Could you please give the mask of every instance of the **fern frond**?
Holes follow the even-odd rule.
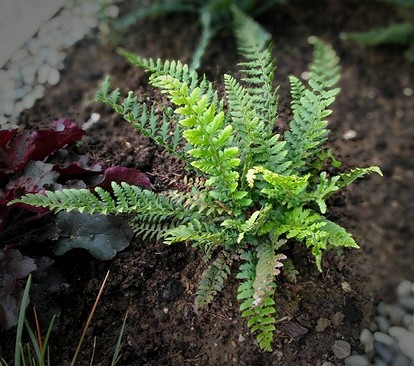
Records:
[[[37,207],[45,207],[55,212],[76,210],[80,212],[86,212],[90,214],[118,214],[135,212],[138,218],[150,222],[160,221],[172,217],[184,219],[188,212],[185,207],[174,202],[167,197],[156,194],[152,191],[128,184],[124,182],[120,183],[112,182],[113,197],[110,193],[99,187],[94,188],[94,192],[87,189],[65,189],[53,192],[47,190],[44,195],[39,193],[33,194],[28,194],[10,202],[10,204],[19,203],[23,203]]]
[[[175,60],[169,61],[170,60],[163,61],[160,59],[155,60],[150,58],[143,58],[120,48],[118,49],[118,53],[126,58],[132,64],[143,69],[147,72],[151,74],[150,80],[163,76],[169,76],[182,82],[187,84],[190,92],[192,92],[195,88],[199,88],[202,94],[206,95],[209,103],[214,104],[216,109],[222,109],[222,102],[219,98],[217,92],[214,88],[212,83],[207,80],[204,75],[200,80],[198,73],[187,65]]]
[[[323,152],[323,145],[327,139],[328,133],[326,117],[330,115],[332,111],[327,108],[332,104],[340,88],[332,88],[338,82],[340,77],[338,64],[339,60],[331,46],[325,44],[314,37],[310,38],[314,46],[314,60],[310,67],[309,89],[304,88],[304,86],[297,78],[291,77],[290,81],[292,89],[292,105],[293,118],[290,124],[290,130],[285,133],[286,148],[289,150],[288,156],[292,163],[292,173],[299,173],[305,171],[309,171],[313,164],[320,159]]]
[[[203,271],[196,296],[195,303],[196,308],[200,308],[207,305],[211,303],[213,299],[217,294],[223,290],[225,282],[230,274],[230,268],[226,261],[225,257],[219,257],[211,263],[205,271]]]
[[[305,202],[315,202],[319,207],[321,213],[325,213],[327,208],[325,201],[329,197],[340,188],[338,181],[340,177],[336,176],[330,179],[327,176],[326,172],[322,172],[319,177],[319,181],[313,191],[313,192],[308,193],[307,198],[304,199]]]
[[[143,240],[161,240],[165,234],[171,227],[175,227],[177,225],[176,220],[157,222],[147,222],[140,220],[136,217],[135,217],[130,220],[130,225],[135,236],[139,237]]]
[[[342,247],[359,248],[359,247],[353,238],[351,234],[347,232],[344,228],[333,222],[325,218],[321,218],[321,220],[324,224],[320,229],[328,234],[328,243],[333,247]]]
[[[293,262],[291,258],[288,258],[284,261],[283,266],[283,272],[289,282],[294,283],[298,282],[297,281],[297,276],[299,273],[298,269],[297,271],[296,269]]]
[[[274,75],[276,68],[269,43],[271,38],[270,34],[251,18],[247,16],[236,7],[232,7],[235,24],[235,33],[238,44],[239,53],[245,57],[246,61],[238,64],[243,67],[242,71],[246,76],[242,80],[246,82],[248,86],[247,91],[251,96],[253,105],[260,117],[265,123],[263,133],[265,133],[264,139],[271,136],[278,112],[278,100],[277,91],[273,86]]]
[[[198,214],[210,217],[226,215],[233,215],[233,210],[229,206],[215,200],[211,200],[208,189],[200,190],[196,189],[198,188],[194,188],[187,192],[172,191],[168,192],[168,196],[173,200],[178,202],[184,206],[192,212],[193,217],[197,217],[197,213]]]
[[[168,245],[180,242],[191,242],[194,247],[200,247],[209,256],[213,247],[224,246],[231,242],[231,238],[228,237],[228,233],[223,230],[219,230],[217,226],[208,222],[202,222],[196,219],[194,219],[190,222],[172,228],[167,231],[164,236],[164,243]]]
[[[375,173],[380,174],[378,175],[383,176],[382,172],[379,167],[375,166],[370,166],[372,167],[360,168],[354,168],[349,171],[351,172],[340,174],[338,182],[339,187],[342,188],[347,186],[357,179],[361,178],[366,175],[368,174]]]
[[[157,76],[164,75],[164,76],[168,75],[183,82],[187,83],[191,91],[197,86],[198,82],[198,73],[194,70],[190,70],[187,64],[184,64],[179,61],[172,60],[172,61],[167,60],[163,61],[159,58],[155,60],[151,58],[144,58],[118,47],[117,52],[118,54],[124,57],[133,65],[143,69],[153,75]]]
[[[275,319],[274,314],[276,311],[274,307],[275,303],[273,299],[274,291],[276,286],[274,282],[275,272],[275,265],[279,267],[279,263],[274,254],[272,245],[268,244],[260,247],[258,253],[246,252],[241,255],[241,259],[246,260],[240,267],[237,278],[244,280],[238,288],[238,299],[243,301],[239,308],[242,312],[242,317],[248,317],[249,319],[247,324],[252,332],[258,332],[257,339],[260,347],[264,350],[271,351],[271,343],[273,339],[273,333],[275,329]]]
[[[250,187],[254,187],[254,182],[259,179],[256,175],[260,174],[263,180],[267,182],[270,186],[263,187],[260,191],[264,196],[274,200],[280,204],[285,206],[288,208],[294,207],[302,204],[304,193],[309,183],[310,174],[303,176],[291,175],[285,176],[271,171],[260,166],[254,168],[249,170],[246,178]]]
[[[239,174],[236,169],[240,164],[238,147],[232,145],[232,137],[233,129],[231,125],[225,125],[225,116],[223,110],[216,110],[214,104],[208,104],[208,97],[197,88],[190,92],[187,85],[169,76],[160,76],[152,80],[153,84],[169,95],[171,102],[179,107],[174,111],[184,117],[179,122],[185,128],[183,135],[192,146],[188,153],[194,160],[190,164],[208,176],[206,185],[213,188],[208,192],[213,198],[225,202],[232,201],[247,204],[251,204],[245,197],[248,192],[237,190]]]
[[[221,224],[222,227],[230,228],[236,230],[238,234],[237,243],[241,243],[244,238],[246,234],[256,234],[257,232],[267,220],[271,214],[272,210],[272,207],[269,203],[257,211],[253,212],[251,216],[247,220],[243,217],[236,219],[228,219],[224,220]]]
[[[299,208],[295,208],[280,215],[277,221],[273,223],[275,228],[274,235],[277,237],[285,233],[287,239],[295,238],[299,241],[304,242],[307,247],[311,249],[316,261],[316,265],[319,271],[322,271],[321,266],[322,253],[326,249],[329,236],[329,232],[322,230],[326,223],[323,216],[310,209]]]
[[[121,94],[118,88],[111,92],[110,78],[106,77],[96,95],[96,100],[109,106],[119,114],[137,130],[141,134],[153,140],[158,144],[166,148],[168,152],[182,159],[184,158],[182,132],[181,126],[175,122],[164,113],[160,119],[152,106],[148,108],[145,103],[140,103],[131,90],[128,94],[121,102]]]
[[[229,75],[224,75],[225,86],[230,112],[232,119],[232,124],[236,133],[236,137],[239,141],[240,146],[243,146],[242,166],[246,169],[250,169],[254,163],[253,162],[253,152],[252,150],[254,141],[259,137],[261,132],[264,128],[263,123],[258,117],[254,108],[252,105],[252,99],[245,89],[236,79]]]
[[[346,38],[357,42],[363,44],[370,46],[375,46],[381,44],[388,43],[403,44],[409,44],[413,42],[414,32],[414,22],[406,22],[402,23],[392,24],[386,27],[374,29],[370,30],[366,32],[356,32],[347,34]]]

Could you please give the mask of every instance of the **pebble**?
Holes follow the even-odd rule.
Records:
[[[47,80],[50,85],[57,85],[60,80],[60,75],[59,71],[55,68],[51,68],[49,72],[48,78]]]
[[[388,333],[387,332],[390,326],[390,324],[388,320],[385,316],[381,315],[377,317],[376,316],[376,320],[379,327],[379,330],[384,333]]]
[[[394,347],[384,343],[379,342],[375,342],[374,348],[377,353],[380,357],[386,364],[390,364],[393,360],[395,358],[396,354]]]
[[[325,362],[321,365],[324,366],[336,366],[331,362],[327,362],[329,361]]]
[[[413,361],[414,361],[414,332],[409,331],[401,327],[394,326],[389,329],[389,333],[393,338],[397,339],[399,343],[399,347],[402,353]]]
[[[412,313],[414,312],[414,296],[403,296],[405,297],[400,297],[398,300],[398,302],[401,306],[407,310]]]
[[[397,287],[396,291],[396,295],[399,297],[403,297],[408,296],[412,293],[413,285],[414,285],[411,281],[405,280],[403,280]]]
[[[413,366],[414,363],[409,359],[405,356],[401,354],[399,354],[394,360],[392,366]]]
[[[401,324],[402,320],[407,313],[406,312],[404,309],[397,305],[390,305],[388,314],[389,312],[390,323],[393,325],[397,325]]]
[[[333,347],[332,345],[332,350],[336,358],[337,357],[339,359],[344,359],[351,355],[351,348],[350,344],[346,341],[341,340],[337,340],[338,341],[335,341]]]
[[[361,332],[360,336],[360,340],[361,342],[364,346],[369,344],[373,344],[375,339],[374,336],[370,330],[366,329],[365,329]]]
[[[368,358],[360,355],[353,355],[348,357],[344,360],[346,366],[367,366],[369,365],[369,361]]]
[[[381,343],[385,345],[393,347],[395,345],[396,341],[390,336],[386,334],[379,332],[375,332],[374,334],[374,338],[377,343]]]

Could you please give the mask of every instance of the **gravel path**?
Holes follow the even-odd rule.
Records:
[[[46,85],[56,85],[60,80],[60,72],[64,68],[65,50],[72,46],[92,31],[98,24],[98,17],[100,6],[97,1],[91,0],[77,1],[66,1],[64,6],[53,18],[38,25],[38,30],[34,36],[24,42],[23,46],[15,52],[0,70],[0,128],[8,128],[13,126],[22,110],[29,109],[34,105],[35,101],[43,96]],[[34,25],[32,24],[27,31],[18,33],[27,36]],[[47,11],[36,18],[38,20],[46,17]],[[56,12],[56,4],[50,8]],[[20,12],[25,15],[28,10]]]

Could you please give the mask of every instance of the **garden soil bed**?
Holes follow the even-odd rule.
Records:
[[[277,291],[278,326],[273,353],[262,353],[240,316],[235,298],[237,282],[231,277],[223,292],[211,306],[196,313],[193,304],[198,281],[205,266],[201,253],[185,245],[165,246],[159,243],[134,239],[130,246],[110,261],[102,262],[79,250],[55,259],[54,267],[61,275],[60,290],[45,301],[59,309],[58,323],[50,343],[53,365],[69,364],[106,272],[110,271],[108,282],[81,351],[79,365],[88,365],[94,349],[94,365],[109,365],[124,315],[129,312],[119,365],[320,365],[327,360],[339,364],[330,350],[335,340],[343,339],[359,350],[359,333],[375,314],[374,305],[381,299],[392,300],[394,287],[403,279],[414,280],[414,189],[414,106],[413,97],[404,95],[403,88],[413,87],[414,67],[405,62],[400,48],[388,47],[365,49],[340,40],[340,32],[369,29],[399,17],[390,6],[373,2],[320,0],[309,5],[300,0],[289,0],[285,6],[276,8],[258,19],[272,34],[278,67],[276,81],[280,86],[280,116],[277,126],[284,126],[289,118],[288,74],[301,75],[310,61],[312,49],[307,43],[308,36],[316,35],[331,43],[340,56],[342,69],[341,92],[335,103],[330,121],[330,144],[346,168],[356,166],[380,165],[385,177],[373,176],[353,185],[332,199],[329,217],[349,230],[361,246],[360,250],[327,253],[323,261],[324,273],[318,273],[309,252],[292,243],[291,253],[300,272],[296,285],[282,279]],[[185,173],[182,166],[145,138],[138,136],[128,124],[102,105],[89,102],[105,74],[111,74],[114,85],[123,91],[134,90],[142,100],[162,101],[160,95],[148,87],[147,75],[131,66],[115,53],[113,44],[90,38],[70,49],[61,83],[47,90],[46,95],[33,108],[22,113],[19,124],[30,129],[48,127],[51,120],[67,117],[82,125],[94,111],[101,114],[101,120],[88,133],[78,149],[107,164],[138,168],[149,175],[157,190],[174,188]],[[157,57],[189,61],[199,35],[196,18],[180,15],[142,21],[120,37],[122,47],[146,57]],[[209,47],[201,70],[221,88],[223,73],[235,73],[238,59],[232,34],[222,33]],[[14,331],[0,331],[3,358],[13,350]],[[321,318],[330,320],[330,325],[323,331],[317,325]],[[353,139],[345,138],[351,129],[357,134]]]

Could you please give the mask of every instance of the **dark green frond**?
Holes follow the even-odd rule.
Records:
[[[292,105],[293,118],[290,124],[290,130],[285,133],[286,148],[289,150],[288,158],[293,162],[291,168],[293,173],[309,171],[317,161],[321,159],[323,154],[323,146],[327,139],[328,133],[326,117],[330,115],[331,111],[328,107],[332,104],[339,89],[332,87],[338,82],[340,77],[338,64],[339,60],[331,46],[325,44],[321,41],[313,37],[311,40],[314,45],[314,60],[310,67],[309,89],[305,88],[303,84],[296,78],[290,78],[292,89]]]
[[[270,245],[261,247],[257,255],[251,252],[245,252],[240,256],[245,262],[241,264],[237,278],[243,280],[238,289],[238,294],[237,298],[242,301],[240,308],[243,317],[249,318],[247,325],[253,333],[257,332],[257,340],[261,348],[266,351],[272,351],[271,344],[275,327],[275,312],[273,296],[275,288],[274,278],[275,276],[275,267],[272,265],[276,264],[275,257],[272,246]]]
[[[359,43],[368,45],[369,46],[374,46],[385,43],[408,44],[412,43],[414,38],[414,23],[411,22],[404,23],[392,24],[387,27],[374,29],[370,30],[366,32],[360,32],[350,33],[346,35],[347,39],[355,41]]]
[[[215,225],[207,222],[202,222],[193,218],[191,222],[171,228],[164,234],[164,243],[168,245],[180,242],[191,242],[194,247],[200,247],[208,256],[213,247],[224,246],[228,244],[229,238],[226,232]]]
[[[223,290],[225,282],[230,274],[230,268],[226,261],[225,257],[219,257],[211,263],[208,267],[202,274],[201,279],[199,283],[199,287],[196,295],[195,304],[196,308],[200,308],[207,305],[211,303],[213,299],[217,294]]]
[[[101,88],[96,92],[96,100],[109,106],[119,114],[137,130],[141,134],[153,140],[158,144],[166,148],[168,152],[182,159],[184,154],[183,150],[184,146],[181,127],[170,117],[165,114],[158,116],[153,107],[149,107],[144,103],[140,103],[131,90],[121,102],[121,94],[118,88],[111,92],[109,76],[107,77],[102,84]]]
[[[276,68],[270,45],[270,34],[251,18],[247,16],[238,9],[233,6],[233,11],[236,29],[235,33],[238,44],[238,49],[240,53],[247,61],[238,64],[243,67],[242,72],[246,75],[243,79],[248,86],[247,91],[252,99],[252,104],[260,118],[265,123],[264,130],[266,134],[265,138],[272,135],[272,131],[278,114],[278,101],[277,90],[273,85],[274,75]]]
[[[190,89],[194,89],[198,83],[198,74],[195,70],[190,71],[188,65],[175,60],[171,61],[163,61],[160,59],[155,60],[151,58],[144,58],[120,48],[116,50],[120,55],[124,57],[133,65],[143,69],[152,75],[158,76],[161,75],[169,75],[172,77],[188,84]]]

